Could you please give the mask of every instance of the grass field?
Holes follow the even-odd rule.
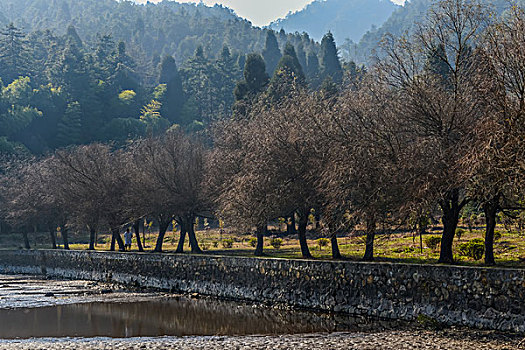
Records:
[[[439,256],[439,247],[432,249],[427,247],[424,241],[427,236],[440,236],[440,227],[433,227],[430,233],[423,236],[422,251],[419,236],[415,236],[410,232],[401,232],[390,234],[377,234],[374,249],[378,261],[394,261],[410,263],[436,263]],[[248,235],[220,234],[218,230],[203,230],[197,232],[199,243],[205,254],[213,254],[243,256],[252,256],[254,236]],[[525,267],[525,234],[513,230],[509,232],[498,226],[501,237],[495,243],[495,253],[497,264],[512,267]],[[265,253],[268,257],[289,258],[301,258],[299,243],[296,236],[287,236],[275,230],[271,231],[276,234],[265,238]],[[358,260],[364,253],[364,235],[358,234],[340,237],[338,241],[341,252],[345,259]],[[458,264],[473,265],[482,265],[484,260],[476,260],[459,255],[458,245],[475,238],[483,238],[483,228],[479,227],[470,232],[466,228],[460,240],[456,237],[454,244],[455,258]],[[331,259],[331,248],[329,243],[325,246],[319,246],[319,236],[310,231],[308,241],[312,255],[318,259]],[[0,249],[22,248],[21,234],[2,234],[0,238]],[[70,248],[82,250],[88,248],[88,236],[84,234],[71,234],[70,241]],[[49,248],[49,234],[33,233],[30,238],[32,248]],[[163,247],[165,252],[173,252],[176,248],[178,242],[179,232],[168,231],[165,238]],[[111,238],[110,234],[99,234],[96,250],[108,250]],[[147,251],[154,248],[156,240],[156,231],[145,234]],[[280,248],[274,248],[271,244],[271,238],[277,236],[283,240]],[[134,236],[132,250],[136,251],[136,242]],[[188,239],[184,250],[189,252]],[[61,242],[60,236],[57,241]]]

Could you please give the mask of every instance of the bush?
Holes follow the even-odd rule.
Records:
[[[322,248],[328,246],[328,245],[330,242],[330,240],[326,238],[319,238],[317,241],[317,245],[318,245],[320,250],[322,250]]]
[[[272,238],[270,242],[270,244],[273,248],[278,249],[282,246],[283,240],[280,238]]]
[[[497,229],[494,233],[494,240],[496,241],[501,239],[502,237],[502,232],[498,230]]]
[[[411,247],[400,247],[392,250],[393,253],[413,253],[415,250],[415,248]]]
[[[480,260],[483,256],[485,251],[484,240],[480,238],[477,238],[461,244],[458,247],[458,251],[461,256],[465,256],[471,258],[475,260]]]
[[[441,242],[441,238],[438,236],[429,236],[425,238],[425,243],[427,247],[433,250],[436,250],[438,246],[439,246]]]
[[[222,244],[224,248],[229,249],[227,248],[232,248],[234,243],[234,240],[232,239],[224,239],[223,241],[222,239]]]
[[[457,236],[458,240],[461,240],[462,235],[466,232],[465,230],[461,228],[457,228],[455,232],[456,236]]]
[[[255,238],[250,238],[249,243],[251,247],[256,247],[257,243],[257,239]]]

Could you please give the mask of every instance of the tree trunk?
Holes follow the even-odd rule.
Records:
[[[181,219],[180,221],[179,219],[180,229],[181,229],[180,234],[178,245],[176,251],[176,253],[182,253],[184,252],[184,248],[185,240],[187,232],[187,226],[183,219]]]
[[[70,250],[69,245],[68,233],[68,229],[63,227],[61,232],[63,240],[64,249],[66,250]]]
[[[485,242],[485,264],[490,265],[495,265],[494,250],[494,233],[496,225],[496,216],[498,211],[498,207],[497,202],[488,202],[484,204],[484,210],[486,223]]]
[[[369,218],[366,223],[366,245],[365,252],[363,258],[364,261],[373,261],[374,259],[374,242],[376,230],[376,223],[374,219],[373,218]]]
[[[119,229],[118,227],[111,229],[112,233],[112,241],[110,250],[113,251],[115,251],[115,241],[118,245],[119,249],[119,251],[125,251],[125,248],[124,243],[120,234]]]
[[[265,253],[263,253],[264,243],[264,235],[266,231],[267,225],[258,225],[257,228],[256,237],[257,235],[257,243],[255,251],[255,256],[261,256]]]
[[[440,201],[440,206],[443,212],[442,222],[443,224],[443,231],[441,243],[439,263],[454,263],[452,246],[456,230],[459,221],[459,217],[462,207],[466,204],[466,200],[461,203],[459,201],[459,190],[455,189],[450,191],[444,199]]]
[[[57,249],[57,245],[55,229],[53,228],[49,228],[49,231],[51,243],[52,249]]]
[[[159,220],[159,234],[156,242],[156,246],[154,250],[154,252],[162,252],[162,248],[165,235],[171,221],[171,219],[169,220],[163,221]]]
[[[306,230],[308,222],[308,218],[307,211],[305,211],[299,214],[298,233],[301,250],[302,256],[303,258],[307,258],[311,259],[312,257],[308,247],[306,235]]]
[[[133,225],[134,231],[136,236],[137,246],[139,252],[144,252],[144,249],[141,241],[140,232],[140,220],[136,220]]]
[[[116,239],[114,234],[112,234],[110,247],[110,251],[115,251],[115,249]]]
[[[24,244],[25,249],[30,249],[30,244],[28,234],[26,230],[25,230],[22,232]]]
[[[198,244],[198,242],[195,233],[194,227],[195,217],[190,215],[187,219],[187,230],[192,253],[202,253],[202,251]]]
[[[296,234],[297,232],[295,218],[295,214],[292,214],[290,218],[290,222],[289,224],[287,220],[287,234],[290,235]]]
[[[338,259],[342,259],[342,256],[339,249],[337,237],[336,233],[333,233],[331,238],[332,255],[332,259],[336,260]]]
[[[89,228],[90,234],[89,246],[88,250],[95,250],[95,246],[96,232],[95,228],[90,226]]]

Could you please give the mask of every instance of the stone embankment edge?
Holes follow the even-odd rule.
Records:
[[[55,278],[79,279],[115,282],[135,287],[150,288],[175,292],[196,293],[224,298],[255,302],[276,303],[322,311],[412,321],[422,315],[430,317],[444,324],[525,333],[525,270],[431,265],[414,265],[410,264],[271,259],[201,255],[149,254],[105,252],[41,250],[37,251],[3,250],[0,254],[0,273],[21,274],[40,274]]]

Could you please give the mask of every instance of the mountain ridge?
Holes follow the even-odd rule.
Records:
[[[272,22],[268,27],[274,30],[280,30],[281,28],[288,32],[307,32],[310,36],[316,40],[320,40],[326,32],[331,31],[339,44],[347,38],[357,42],[373,26],[380,26],[386,21],[395,10],[401,7],[388,0],[315,0],[303,9],[289,14],[284,18]]]

